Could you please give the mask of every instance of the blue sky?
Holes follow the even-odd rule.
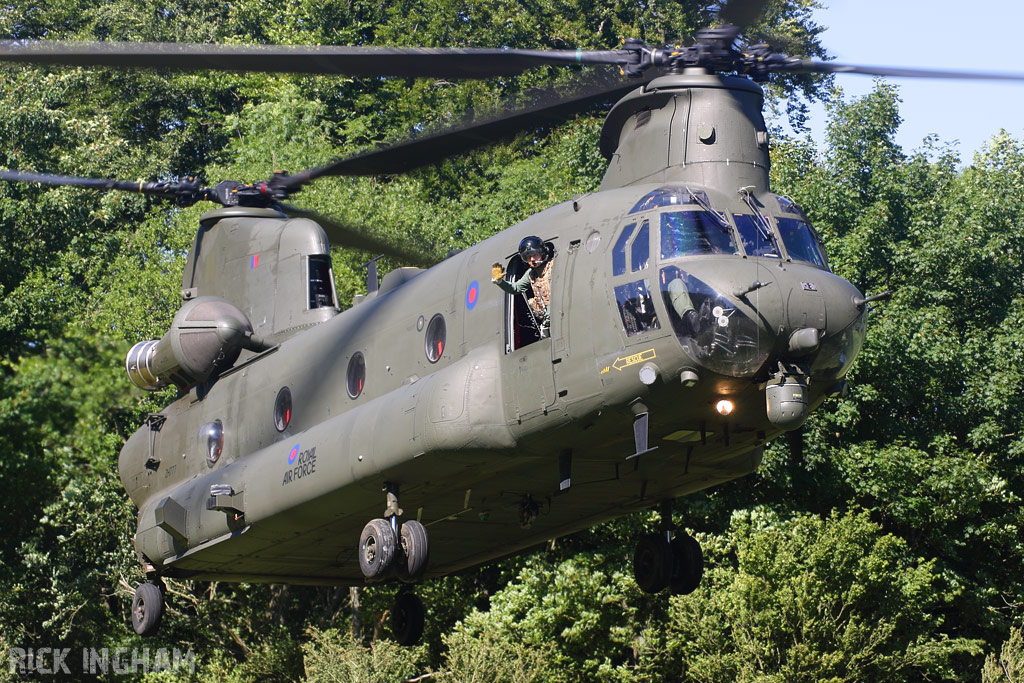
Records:
[[[1024,6],[1020,0],[990,0],[982,2],[891,0],[823,0],[827,7],[814,13],[816,23],[828,27],[821,39],[834,61],[867,65],[923,67],[940,69],[1015,72],[1024,74],[1024,51],[1019,48]],[[903,121],[896,140],[908,152],[920,147],[925,136],[935,132],[943,142],[959,141],[956,146],[963,161],[969,162],[977,150],[1002,128],[1018,139],[1024,139],[1024,84],[910,79],[886,79],[899,87],[902,103],[900,110]],[[868,92],[873,88],[872,76],[840,75],[835,79],[848,98]],[[819,145],[824,141],[824,110],[817,107],[812,120],[812,136]]]

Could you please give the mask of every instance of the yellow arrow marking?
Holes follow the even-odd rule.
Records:
[[[612,363],[612,367],[619,371],[627,367],[647,361],[656,358],[656,352],[653,348],[622,358],[618,358]]]

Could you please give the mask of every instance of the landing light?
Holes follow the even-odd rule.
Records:
[[[722,399],[716,403],[715,407],[717,411],[720,415],[726,416],[732,413],[734,406],[733,402],[727,399]]]

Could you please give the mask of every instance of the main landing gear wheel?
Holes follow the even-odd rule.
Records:
[[[397,553],[398,541],[390,523],[386,520],[378,518],[369,522],[364,528],[360,538],[358,550],[358,557],[361,570],[364,576],[369,579],[381,577],[391,568]]]
[[[419,521],[412,520],[401,522],[399,542],[401,551],[396,562],[396,571],[400,580],[409,583],[413,583],[420,580],[426,568],[428,557],[428,536],[425,528]]]
[[[634,577],[639,588],[646,593],[657,593],[668,586],[673,574],[673,555],[669,543],[664,534],[649,534],[641,537],[638,542],[634,553],[633,564]]]
[[[422,636],[425,619],[425,609],[421,600],[414,593],[400,593],[397,597],[391,613],[391,630],[396,642],[403,646],[409,646],[417,644]]]
[[[164,599],[162,587],[154,583],[142,583],[136,589],[133,598],[131,612],[133,629],[139,636],[148,636],[153,634],[158,630],[164,609]]]
[[[702,550],[698,542],[691,536],[684,534],[675,536],[670,544],[673,563],[672,575],[669,584],[670,591],[676,595],[684,595],[692,593],[699,585],[703,572],[703,557]]]

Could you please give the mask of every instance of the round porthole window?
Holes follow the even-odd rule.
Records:
[[[365,380],[365,361],[362,352],[356,352],[352,357],[349,363],[347,373],[347,387],[348,395],[354,399],[360,395],[363,389]]]
[[[223,425],[219,419],[206,424],[201,427],[199,434],[199,439],[202,446],[205,451],[208,463],[211,467],[218,461],[223,449],[224,438]]]
[[[437,362],[441,357],[445,348],[446,338],[446,327],[444,319],[441,314],[435,314],[428,324],[425,339],[425,349],[428,360],[432,363]]]
[[[292,399],[290,391],[288,387],[282,387],[279,392],[276,399],[274,411],[274,420],[277,431],[284,431],[290,423],[292,412]]]

